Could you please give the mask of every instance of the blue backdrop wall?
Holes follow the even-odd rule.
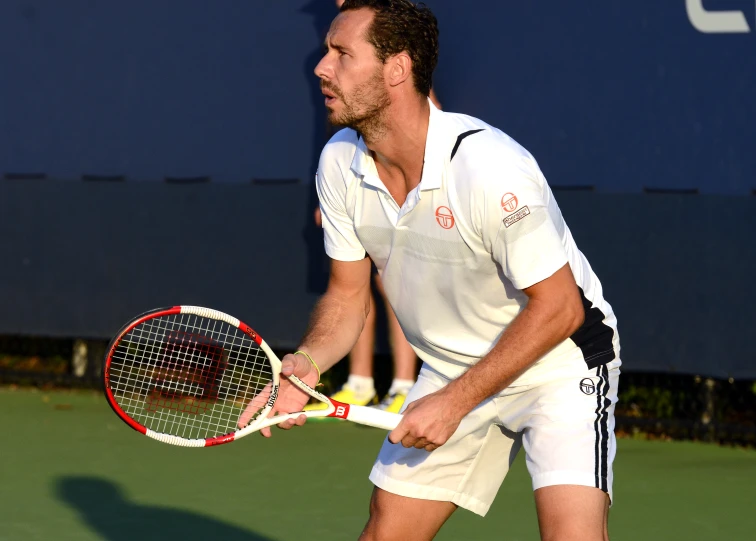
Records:
[[[335,11],[332,0],[249,1],[141,0],[119,3],[84,0],[21,0],[0,3],[0,172],[46,173],[57,179],[77,179],[83,174],[118,174],[134,180],[152,180],[170,176],[209,176],[218,181],[245,181],[253,177],[311,179],[315,160],[325,139],[322,99],[312,70],[319,59],[321,40]],[[747,194],[756,188],[756,33],[703,33],[694,28],[683,0],[656,2],[607,1],[578,3],[553,0],[539,2],[427,0],[438,16],[442,42],[436,87],[445,108],[481,117],[510,134],[535,153],[552,184],[594,186],[606,192],[638,192],[644,188],[699,189],[702,193]],[[756,30],[756,8],[752,0],[706,1],[707,8],[741,9],[750,29]]]
[[[0,279],[0,333],[107,338],[127,318],[150,307],[179,303],[208,304],[250,321],[278,347],[292,347],[305,326],[308,311],[324,287],[326,265],[319,232],[310,219],[315,203],[311,180],[327,132],[321,95],[312,71],[320,56],[320,42],[335,11],[331,0],[288,0],[280,2],[173,0],[119,4],[85,1],[22,0],[0,4],[0,171],[0,232],[4,242]],[[629,369],[664,370],[737,377],[756,377],[754,289],[756,214],[756,9],[751,0],[633,2],[616,0],[591,3],[427,0],[439,18],[443,48],[435,86],[445,109],[478,116],[510,133],[535,154],[553,187],[578,243],[596,269],[619,316],[625,364]],[[740,27],[717,18],[712,27],[703,8],[740,12]],[[164,183],[165,177],[209,177],[209,183],[183,185]],[[125,177],[125,182],[83,182],[82,175]],[[660,194],[656,192],[693,191],[699,195]]]

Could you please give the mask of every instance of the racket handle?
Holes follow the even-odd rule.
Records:
[[[392,430],[398,425],[402,418],[402,414],[392,413],[368,407],[351,405],[348,413],[346,419],[357,423],[387,430]]]

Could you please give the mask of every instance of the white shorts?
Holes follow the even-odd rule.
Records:
[[[448,442],[432,452],[404,447],[385,440],[370,475],[370,480],[379,488],[398,495],[427,500],[449,501],[482,516],[486,514],[521,445],[525,448],[527,468],[531,476],[534,490],[546,486],[567,484],[597,487],[612,497],[612,465],[616,451],[614,410],[616,402],[620,360],[616,359],[607,365],[591,369],[577,369],[575,375],[539,384],[509,388],[482,403],[466,416]],[[410,392],[405,405],[445,386],[449,380],[424,364],[416,383]]]

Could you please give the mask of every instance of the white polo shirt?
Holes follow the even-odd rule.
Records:
[[[514,385],[529,384],[551,378],[580,366],[592,368],[618,358],[619,344],[614,314],[603,298],[601,285],[582,253],[578,250],[544,177],[532,155],[500,130],[469,116],[439,111],[432,105],[421,181],[400,208],[379,178],[371,153],[354,130],[345,128],[334,135],[323,150],[316,179],[327,253],[334,260],[355,261],[369,255],[378,269],[388,299],[410,344],[422,360],[448,378],[455,378],[490,351],[508,325],[529,301],[522,290],[543,280],[568,263],[582,292],[586,321],[574,335],[551,350],[517,380]]]

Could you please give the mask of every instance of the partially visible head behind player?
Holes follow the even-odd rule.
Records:
[[[332,124],[351,127],[364,134],[380,130],[387,110],[394,101],[409,99],[425,100],[430,93],[433,72],[438,60],[438,31],[436,18],[424,4],[415,5],[408,0],[345,0],[332,24],[325,43],[325,55],[314,71],[320,79],[329,114],[328,119]]]

